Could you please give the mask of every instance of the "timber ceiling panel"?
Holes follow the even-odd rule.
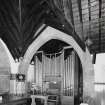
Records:
[[[42,0],[10,0],[0,0],[0,29],[1,37],[5,43],[6,43],[14,58],[18,58],[23,55],[23,54],[26,50],[26,49],[31,42],[32,42],[35,31],[37,30],[43,20],[41,20],[41,17],[46,9],[47,8],[45,4],[43,7],[43,3],[41,6]]]
[[[92,43],[93,44],[89,46],[89,48],[92,54],[93,53],[105,52],[105,4],[105,0],[0,0],[0,36],[7,45],[12,54],[14,58],[18,58],[24,55],[25,52],[29,45],[36,37],[37,36],[34,36],[35,33],[43,23],[45,23],[59,29],[67,32],[68,33],[72,33],[74,38],[78,39],[79,38],[85,43],[87,39],[91,39]],[[76,34],[77,35],[79,36],[77,38]],[[53,25],[51,24],[54,23]],[[67,25],[69,24],[70,26]]]
[[[72,15],[73,15],[73,20],[75,20],[71,23],[74,23],[74,27],[76,32],[79,36],[81,39],[85,41],[87,38],[91,39],[92,43],[94,43],[90,46],[89,47],[91,52],[94,53],[105,52],[105,47],[104,47],[105,42],[104,38],[105,40],[105,0],[57,0],[59,5],[61,4],[63,6],[61,7],[65,8],[63,3],[62,4],[60,2],[66,2],[68,6],[69,5],[71,4],[67,1],[71,1],[72,5],[72,8],[71,8],[73,12],[72,14],[69,11],[68,14],[69,16]],[[66,12],[69,10],[64,10],[64,12]],[[67,19],[68,21],[68,18]]]

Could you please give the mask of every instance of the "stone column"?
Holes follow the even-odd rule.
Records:
[[[25,95],[26,91],[25,87],[26,87],[25,79],[25,75],[23,74],[17,74],[17,90],[16,88],[17,92],[17,96],[18,94],[20,96]]]
[[[24,95],[26,93],[25,88],[25,75],[23,74],[11,74],[10,79],[10,95],[18,95],[16,96],[20,95]]]
[[[16,95],[16,74],[10,74],[10,95]]]

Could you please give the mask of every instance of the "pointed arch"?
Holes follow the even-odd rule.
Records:
[[[34,40],[34,41],[28,48],[24,56],[24,58],[22,62],[20,63],[19,68],[19,72],[25,74],[27,74],[27,69],[28,71],[29,64],[32,58],[38,49],[44,44],[48,41],[52,39],[58,39],[65,42],[69,44],[74,48],[78,55],[81,61],[83,69],[83,95],[86,96],[94,96],[94,71],[91,59],[91,56],[87,48],[86,47],[86,51],[84,52],[74,39],[73,37],[56,29],[49,26]]]
[[[4,68],[8,68],[9,71],[7,72],[12,72],[10,71],[11,69],[12,62],[14,62],[13,58],[9,50],[3,40],[0,38],[0,47],[3,52],[5,56],[3,57],[3,55],[1,55],[3,58],[0,58],[5,60],[5,64]]]

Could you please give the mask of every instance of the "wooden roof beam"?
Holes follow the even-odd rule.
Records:
[[[77,35],[77,33],[75,32],[74,27],[72,27],[65,18],[64,15],[61,13],[62,12],[57,9],[57,7],[54,5],[53,1],[51,0],[51,3],[49,3],[50,4],[51,9],[53,13],[58,18],[58,20],[56,19],[58,21],[60,22],[60,24],[58,23],[58,25],[56,24],[56,26],[52,26],[55,27],[66,32],[64,32],[72,36],[77,42],[80,46],[85,51],[85,43],[80,39],[80,37]],[[51,22],[50,25],[54,25],[54,22],[51,22],[51,21],[53,21],[54,19],[53,20],[50,19],[50,22]],[[60,24],[62,24],[62,26]],[[62,26],[64,26],[63,28]],[[49,22],[48,22],[49,25]],[[63,17],[61,18],[61,17]],[[61,28],[62,27],[62,28]]]
[[[91,5],[90,0],[88,0],[88,4],[89,16],[89,23],[91,20]]]
[[[99,53],[101,50],[101,25],[100,21],[101,17],[101,12],[102,4],[102,0],[99,0]]]
[[[81,0],[77,0],[79,13],[80,20],[82,31],[82,38],[84,41],[83,29],[83,22],[82,15],[82,11]]]
[[[68,5],[70,12],[71,17],[71,21],[74,27],[74,21],[73,12],[72,5],[72,1],[70,0],[68,0]]]

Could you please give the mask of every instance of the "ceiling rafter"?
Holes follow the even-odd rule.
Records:
[[[101,12],[102,4],[102,0],[99,0],[99,51],[101,51],[101,26],[100,22],[101,18]]]
[[[91,4],[90,0],[88,0],[88,7],[89,19],[89,29],[87,34],[87,38],[89,39],[86,40],[90,40],[91,32]],[[89,47],[90,47],[90,46],[89,45]]]
[[[35,35],[34,38],[30,38],[28,41],[24,46],[21,54],[21,56],[23,56],[27,49],[29,44],[30,45],[47,28],[47,25],[44,26],[37,34],[35,33],[34,35]],[[44,23],[40,24],[40,26],[38,27],[38,30],[41,26]],[[35,34],[36,34],[36,35]]]
[[[22,53],[23,57],[24,55],[24,54],[29,45],[34,39],[34,34],[37,30],[39,28],[39,24],[42,22],[46,22],[43,20],[47,20],[47,25],[49,25],[60,30],[73,36],[79,45],[79,39],[81,43],[80,37],[82,40],[82,31],[83,33],[83,37],[88,36],[86,35],[91,34],[91,36],[89,35],[90,40],[94,43],[88,48],[90,48],[92,52],[98,52],[105,51],[105,48],[102,46],[105,46],[105,1],[103,0],[54,0],[58,3],[56,6],[58,10],[58,12],[55,11],[55,7],[54,6],[54,12],[52,7],[51,9],[51,5],[50,0],[4,0],[0,0],[0,35],[3,40],[7,45],[13,55],[13,56],[20,57]],[[65,1],[65,5],[63,4]],[[85,41],[84,39],[82,42]],[[49,6],[48,4],[49,1]],[[20,5],[20,10],[19,8]],[[20,25],[21,22],[21,27]]]
[[[74,25],[74,21],[73,12],[72,5],[72,1],[70,0],[68,0],[68,5],[70,12],[71,20],[73,27]],[[75,27],[74,26],[74,28],[75,28]]]
[[[14,34],[13,29],[9,28],[11,27],[11,24],[10,23],[4,15],[4,14],[0,12],[0,15],[2,15],[0,19],[3,21],[1,21],[3,25],[1,29],[3,29],[1,30],[5,33],[5,37],[8,32],[9,34],[10,36],[14,42],[17,41],[16,37],[15,36],[11,36]],[[7,31],[7,32],[5,31],[6,29]]]
[[[20,29],[19,27],[20,31],[20,36],[22,37],[20,37],[22,41],[21,48],[23,44],[23,40],[24,38],[22,32],[22,9],[21,5],[22,7],[21,2],[22,4],[21,0],[17,1],[19,2],[18,5],[19,3],[18,7],[19,5],[18,9],[19,7],[19,25]]]
[[[81,0],[77,0],[79,13],[80,20],[82,31],[82,40],[84,40],[83,29],[83,22],[82,15],[82,11]]]
[[[74,38],[84,51],[85,51],[85,44],[80,38],[77,34],[74,29],[75,28],[71,26],[68,22],[64,16],[61,12],[62,11],[59,11],[55,5],[54,6],[53,0],[51,0],[50,3],[51,9],[55,15],[55,17],[56,15],[59,20],[60,24],[61,24],[63,25],[59,27],[62,28],[60,27],[65,26],[60,30],[67,31],[64,33],[70,34],[68,35],[72,35],[73,39]],[[60,26],[58,25],[56,24],[56,26]],[[62,17],[62,18],[61,19],[61,17]],[[64,28],[64,29],[63,30],[63,28]]]
[[[88,5],[89,17],[89,28],[92,26],[90,26],[91,22],[91,5],[90,0],[88,0]],[[89,30],[90,30],[91,29],[89,29]]]

